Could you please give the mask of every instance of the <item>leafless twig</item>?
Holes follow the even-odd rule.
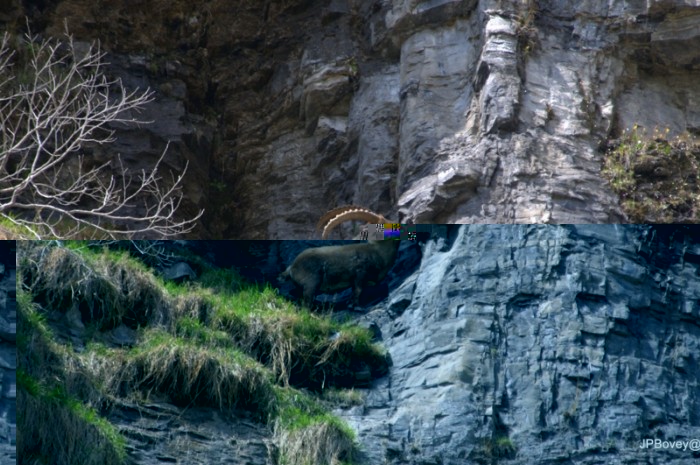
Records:
[[[96,162],[83,154],[86,147],[114,142],[114,124],[145,124],[133,115],[153,99],[153,91],[127,91],[119,79],[108,79],[102,72],[104,54],[95,43],[85,52],[76,47],[72,37],[66,31],[66,41],[40,40],[28,34],[21,46],[26,58],[24,67],[15,63],[9,35],[5,34],[0,45],[0,216],[18,225],[28,226],[37,238],[47,235],[59,238],[81,237],[112,238],[168,238],[191,231],[203,212],[190,219],[180,220],[175,215],[182,199],[182,181],[187,167],[179,174],[161,174],[166,148],[150,170],[129,173],[119,156],[112,160]]]

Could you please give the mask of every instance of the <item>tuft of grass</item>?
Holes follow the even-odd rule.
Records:
[[[693,142],[688,134],[681,135],[671,139],[668,138],[669,129],[661,130],[656,128],[650,136],[642,126],[634,125],[631,130],[625,130],[621,138],[609,143],[610,148],[605,155],[602,173],[619,197],[623,210],[632,223],[696,223],[700,221],[700,144]]]
[[[18,397],[17,401],[18,419],[17,445],[19,455],[26,460],[37,459],[44,462],[59,465],[69,465],[79,463],[87,465],[123,465],[126,461],[126,442],[114,426],[99,415],[95,408],[89,406],[68,394],[62,385],[46,386],[19,367],[17,377]]]
[[[156,391],[166,395],[178,406],[194,405],[213,406],[220,409],[244,409],[252,412],[265,421],[275,409],[275,400],[272,383],[268,372],[257,362],[234,348],[202,347],[194,341],[173,336],[160,329],[144,331],[139,346],[127,351],[115,352],[103,376],[111,392]]]
[[[19,365],[27,369],[19,377],[21,411],[27,421],[52,421],[48,416],[62,416],[77,437],[95,438],[96,447],[119,448],[121,438],[98,411],[120,397],[139,402],[158,392],[178,406],[202,405],[222,409],[242,409],[274,427],[275,440],[281,450],[282,464],[351,464],[356,446],[355,432],[326,409],[330,399],[353,406],[362,400],[358,393],[334,389],[368,382],[385,372],[389,364],[385,352],[373,342],[370,331],[298,308],[278,296],[273,288],[247,284],[235,271],[205,269],[198,280],[181,284],[164,284],[151,270],[124,252],[88,248],[85,243],[36,242],[20,244],[18,323]],[[82,317],[94,330],[84,335],[85,349],[78,352],[53,332],[44,316],[46,312],[65,312],[78,307]],[[92,463],[73,451],[64,451],[57,436],[38,437],[47,444],[40,450],[32,438],[25,435],[22,452],[40,451],[33,458],[51,463],[52,454],[69,457],[65,463]],[[133,348],[117,348],[102,334],[121,323],[137,328],[137,342]],[[121,454],[111,450],[113,461]],[[133,312],[142,313],[138,321]]]
[[[315,314],[306,309],[298,309],[283,301],[269,288],[261,292],[249,289],[239,293],[232,299],[214,306],[213,327],[229,332],[238,346],[270,368],[282,384],[308,388],[318,391],[330,386],[350,387],[367,382],[386,373],[388,360],[383,350],[373,343],[370,331],[350,324],[333,322],[329,316]]]
[[[175,321],[175,335],[180,338],[192,341],[204,347],[217,347],[230,348],[234,347],[234,343],[231,337],[227,332],[213,329],[208,327],[197,319],[190,316],[184,316]]]
[[[18,248],[24,285],[32,290],[34,301],[53,309],[65,312],[76,307],[80,311],[82,320],[87,324],[94,323],[99,330],[111,329],[122,323],[133,328],[146,324],[151,320],[167,318],[164,308],[168,307],[162,285],[146,267],[124,253],[105,251],[97,253],[88,249],[78,249],[82,243],[69,243],[70,247],[58,245],[55,241],[21,242]]]
[[[354,431],[342,420],[326,411],[315,401],[307,395],[293,389],[279,387],[276,391],[278,400],[279,412],[274,429],[275,441],[278,445],[280,452],[280,465],[302,465],[311,464],[328,465],[340,463],[352,463],[355,454],[357,441]]]
[[[484,440],[483,439],[482,448],[484,455],[492,460],[511,460],[516,457],[517,448],[510,438],[506,436],[494,436],[494,437]]]
[[[332,405],[347,408],[349,407],[363,405],[364,401],[362,393],[352,388],[348,389],[329,388],[322,392],[322,399]]]
[[[516,20],[517,28],[516,33],[518,40],[519,49],[525,58],[529,57],[539,45],[538,32],[535,22],[540,9],[537,0],[523,0],[519,3],[520,9],[517,15]]]

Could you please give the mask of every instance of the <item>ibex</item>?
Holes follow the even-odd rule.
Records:
[[[318,247],[305,250],[298,255],[290,266],[280,275],[281,279],[290,278],[295,284],[303,289],[303,298],[307,306],[311,304],[317,292],[333,293],[353,287],[353,304],[357,307],[361,292],[367,285],[376,285],[384,279],[395,262],[400,240],[379,240],[356,244]],[[324,215],[318,225],[323,231],[322,237],[325,239],[334,227],[345,221],[356,219],[374,223],[388,223],[384,217],[361,207],[350,206],[335,209]]]

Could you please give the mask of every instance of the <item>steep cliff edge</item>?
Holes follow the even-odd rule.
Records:
[[[196,242],[197,254],[217,258],[219,266],[189,284],[163,286],[150,272],[121,256],[76,254],[84,246],[21,242],[20,271],[32,300],[22,296],[19,365],[24,374],[19,394],[19,448],[25,460],[51,456],[53,463],[234,463],[288,465],[345,463],[366,465],[597,464],[691,464],[700,459],[700,228],[693,226],[649,226],[455,225],[421,245],[401,244],[396,263],[380,291],[358,311],[345,312],[340,304],[320,318],[285,301],[273,289],[251,292],[226,271],[232,264],[251,280],[270,283],[308,243],[299,241]],[[89,423],[74,421],[68,434],[44,427],[84,404],[96,410]],[[108,461],[74,459],[93,450],[83,446],[83,431],[92,438],[113,438],[113,449],[91,440]],[[286,432],[270,425],[276,416],[297,418]],[[61,388],[75,399],[68,410],[54,399]],[[328,405],[347,425],[314,406],[307,396]],[[315,418],[298,418],[302,408]],[[309,460],[311,451],[324,451]]]
[[[17,314],[16,309],[16,278],[15,245],[14,241],[0,241],[0,398],[0,464],[15,464],[17,459],[16,450],[16,370],[17,366],[16,329]]]
[[[120,134],[117,149],[135,166],[160,152],[168,140],[172,141],[169,164],[178,170],[189,160],[185,213],[207,208],[199,237],[236,238],[306,238],[322,212],[342,204],[357,203],[404,222],[443,223],[606,223],[624,221],[617,199],[601,176],[602,146],[635,124],[698,136],[700,117],[695,109],[700,98],[700,66],[696,51],[700,46],[700,3],[693,1],[587,3],[538,1],[411,0],[155,1],[136,6],[130,1],[61,0],[23,3],[16,0],[0,12],[0,18],[20,26],[22,14],[28,14],[36,28],[49,34],[60,34],[64,21],[80,41],[99,40],[112,53],[113,73],[122,76],[129,85],[156,88],[158,99],[145,116],[155,124]]]
[[[691,464],[700,458],[700,374],[697,357],[700,341],[700,232],[697,228],[616,226],[463,226],[454,237],[425,248],[421,265],[382,306],[363,317],[378,326],[394,363],[390,373],[367,392],[365,404],[341,413],[357,431],[366,455],[362,464],[553,464],[558,463]],[[667,448],[639,448],[644,440],[667,441]],[[685,444],[686,450],[674,449],[675,440]]]

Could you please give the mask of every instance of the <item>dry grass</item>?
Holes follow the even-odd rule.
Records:
[[[606,155],[602,172],[612,188],[619,196],[622,208],[632,223],[700,223],[700,144],[687,134],[671,138],[667,137],[669,131],[656,129],[649,135],[644,128],[635,125],[632,129],[624,132],[622,137],[609,143],[610,147]]]
[[[145,343],[133,350],[117,352],[102,360],[101,367],[102,376],[109,391],[122,396],[155,391],[168,397],[178,406],[211,406],[221,409],[244,409],[254,413],[264,422],[276,409],[273,387],[268,373],[257,363],[234,349],[216,349],[200,347],[186,340],[171,336],[159,330],[155,330],[144,336]]]
[[[330,386],[349,387],[356,385],[359,379],[358,374],[366,375],[367,381],[385,374],[388,368],[388,361],[385,353],[371,341],[371,335],[366,329],[335,323],[325,316],[289,307],[284,309],[255,312],[244,315],[231,308],[220,308],[214,311],[213,326],[229,332],[241,349],[269,367],[283,386],[292,385],[320,391]],[[263,302],[262,308],[267,308]]]
[[[291,429],[280,428],[276,436],[276,441],[280,447],[280,465],[304,465],[313,464],[336,465],[352,461],[354,448],[354,443],[345,430],[334,422],[317,422],[301,428]]]
[[[18,421],[17,438],[18,464],[34,461],[59,465],[85,464],[90,465],[116,465],[124,463],[125,456],[124,441],[113,426],[98,415],[97,410],[103,403],[102,396],[96,387],[95,376],[82,368],[82,363],[71,351],[53,341],[51,332],[27,294],[21,291],[17,295],[18,307],[18,334],[17,409]]]
[[[124,254],[115,261],[109,254],[89,260],[86,255],[65,247],[56,247],[54,241],[42,242],[21,242],[18,246],[18,256],[23,272],[24,284],[32,290],[36,302],[48,308],[66,312],[74,308],[78,309],[85,324],[95,323],[100,330],[112,329],[122,323],[133,328],[150,323],[166,324],[170,321],[169,304],[160,284],[145,268],[136,264]]]
[[[86,407],[78,401],[55,392],[51,392],[38,395],[29,395],[25,389],[18,389],[17,414],[21,421],[22,429],[18,431],[17,438],[18,464],[29,463],[33,460],[43,463],[50,463],[54,465],[122,465],[125,460],[124,442],[119,437],[113,427],[99,417],[94,410]]]
[[[252,412],[260,421],[275,425],[274,434],[285,463],[326,465],[351,462],[355,445],[353,431],[328,412],[319,398],[298,391],[299,386],[321,392],[333,386],[353,386],[361,373],[369,380],[387,369],[387,358],[380,348],[372,344],[369,331],[332,321],[330,317],[301,310],[279,298],[274,291],[244,284],[234,273],[218,270],[197,282],[181,285],[163,284],[149,269],[123,254],[106,252],[93,253],[75,243],[68,246],[54,242],[19,243],[18,281],[24,290],[19,292],[18,345],[20,349],[19,366],[24,369],[17,407],[23,413],[18,430],[18,454],[41,461],[56,454],[62,460],[54,463],[120,463],[124,440],[101,415],[122,398],[138,404],[156,395],[184,408],[194,405]],[[77,308],[87,329],[83,336],[84,349],[78,352],[55,336],[45,315]],[[111,347],[103,344],[102,333],[122,324],[138,329],[135,347]],[[53,431],[40,431],[45,424],[58,424],[73,437],[63,443]],[[88,437],[96,450],[88,457],[82,455],[76,440]]]

